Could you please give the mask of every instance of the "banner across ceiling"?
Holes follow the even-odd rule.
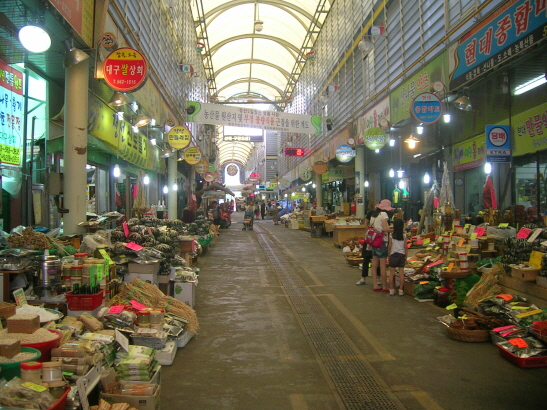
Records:
[[[265,111],[249,108],[231,106],[227,105],[202,103],[190,101],[186,110],[188,114],[187,122],[191,122],[229,126],[255,128],[285,132],[320,135],[322,126],[322,117],[287,113],[275,111]]]

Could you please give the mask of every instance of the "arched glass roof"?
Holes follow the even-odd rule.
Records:
[[[214,89],[209,88],[209,92],[221,101],[229,102],[235,100],[270,102],[284,101],[291,96],[295,84],[306,60],[305,55],[310,51],[329,10],[331,1],[327,0],[293,0],[289,1],[277,0],[196,0],[191,2],[198,39],[207,45],[202,55],[206,67],[211,66],[207,73],[208,79],[213,79]],[[230,160],[230,152],[234,155],[239,154],[237,161],[246,164],[248,157],[246,148],[237,148],[241,143],[218,143],[220,164]],[[262,21],[262,30],[258,29],[257,21]]]

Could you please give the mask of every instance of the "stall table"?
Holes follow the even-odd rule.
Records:
[[[334,240],[334,246],[341,246],[343,242],[349,239],[356,237],[364,237],[366,233],[365,225],[334,225],[334,232],[333,236]]]

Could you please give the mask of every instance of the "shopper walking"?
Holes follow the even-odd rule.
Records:
[[[368,276],[370,263],[372,260],[372,248],[368,245],[363,243],[362,254],[363,260],[361,272],[361,279],[355,285],[366,285],[366,277]],[[365,217],[364,222],[365,228],[365,232],[367,231],[370,225],[370,219],[372,214],[375,210],[370,210]],[[379,274],[379,267],[377,270]]]
[[[390,228],[388,223],[389,217],[387,213],[395,210],[391,205],[391,201],[387,199],[383,199],[376,206],[376,208],[371,215],[370,224],[375,230],[384,234],[384,238],[383,245],[379,248],[372,248],[372,265],[373,287],[373,291],[381,291],[386,293],[390,291],[387,287],[386,274],[386,261],[388,254],[388,243],[389,239],[388,234],[392,232],[392,228]],[[378,265],[380,268],[380,273],[382,285],[382,288],[377,287],[377,282],[378,276],[377,271]]]
[[[260,209],[261,219],[264,220],[265,218],[266,210],[266,206],[265,201],[262,201],[260,205]]]
[[[279,224],[279,212],[282,208],[280,204],[279,203],[275,203],[277,204],[272,208],[272,218],[275,226]]]
[[[388,248],[390,277],[390,294],[391,296],[395,295],[395,270],[398,269],[399,273],[399,295],[402,296],[404,295],[403,287],[404,283],[404,271],[407,255],[407,251],[406,242],[404,236],[404,221],[401,219],[396,219],[393,223],[393,231],[389,236]]]

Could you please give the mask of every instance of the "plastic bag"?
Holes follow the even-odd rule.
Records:
[[[104,236],[97,234],[89,235],[84,236],[82,243],[80,247],[80,252],[84,253],[88,253],[89,255],[93,255],[96,249],[100,247],[106,247],[108,244],[108,240]]]
[[[492,237],[497,240],[504,240],[507,238],[516,236],[516,229],[512,227],[503,228],[499,228],[495,226],[486,226],[487,230],[486,232],[488,237]]]
[[[27,387],[23,386],[23,382],[20,378],[15,377],[3,386],[0,390],[0,406],[28,409],[44,410],[52,407],[56,400],[49,392],[47,389],[42,392],[38,392]]]

